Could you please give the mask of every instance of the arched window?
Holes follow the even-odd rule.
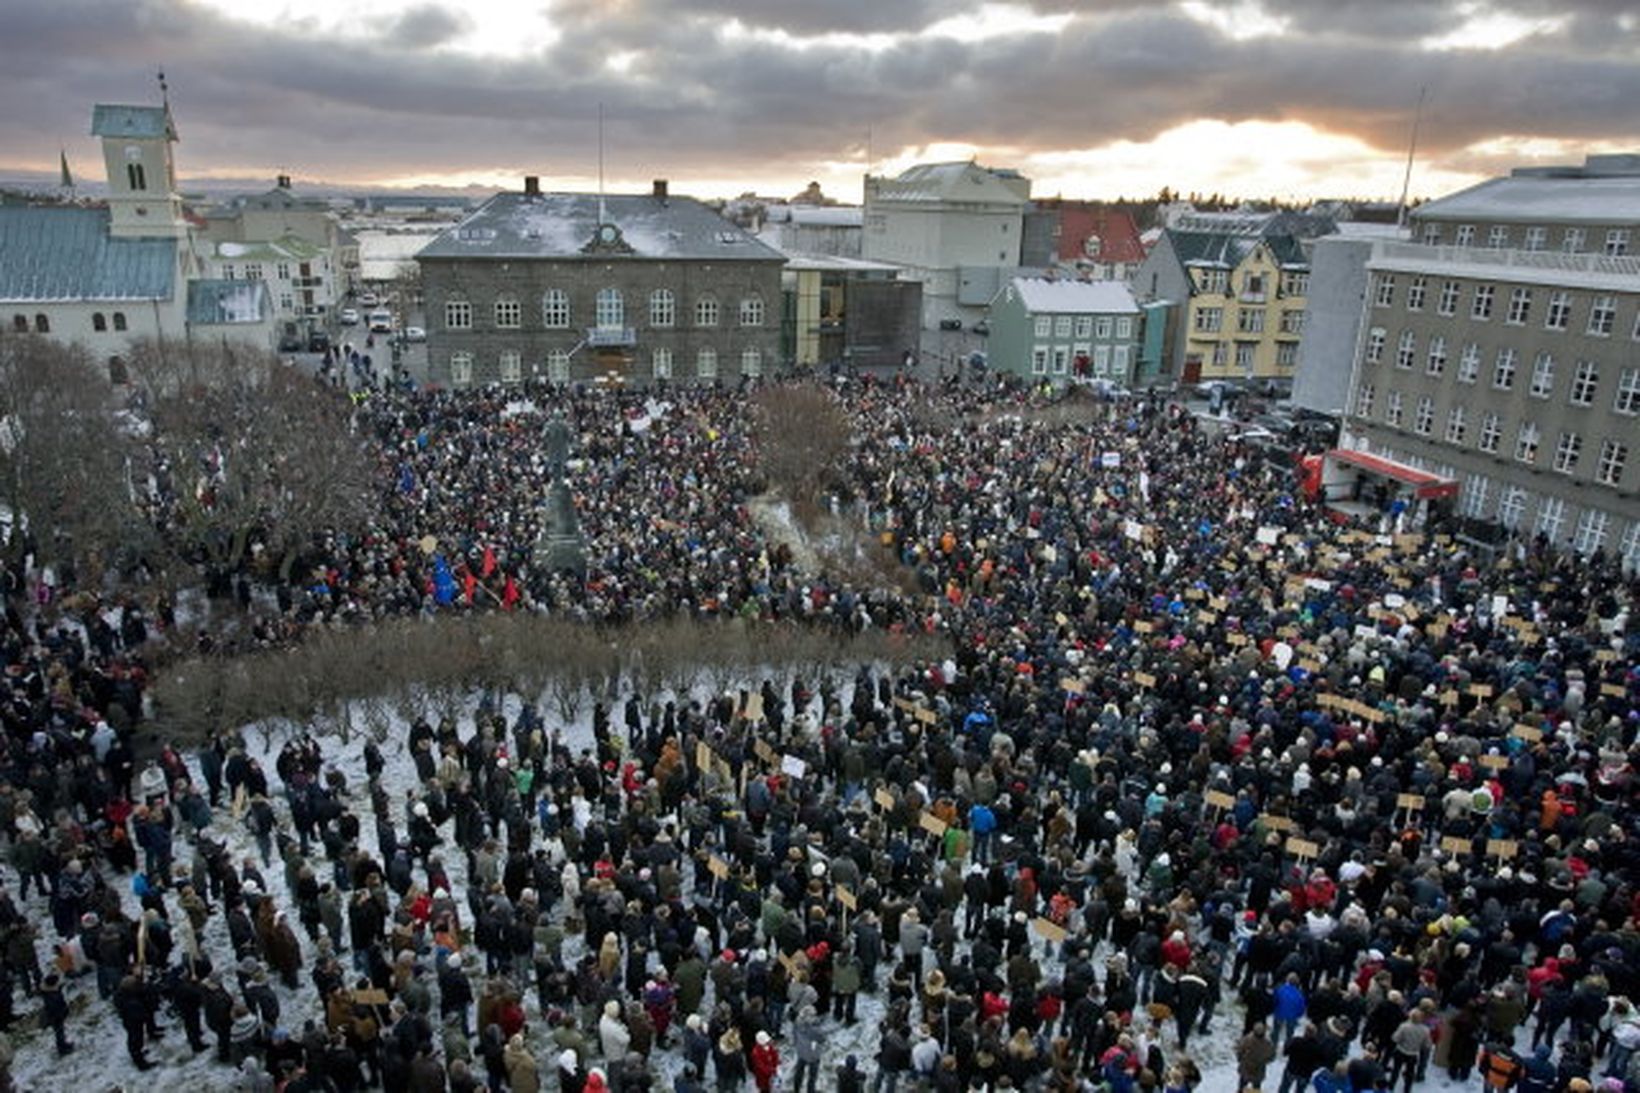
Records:
[[[28,318],[24,314],[15,314],[13,318],[13,328],[16,332],[25,333],[29,330]]]
[[[761,352],[755,348],[746,348],[741,355],[741,373],[743,377],[756,378],[762,376],[762,361]]]
[[[595,300],[595,316],[596,326],[600,329],[618,329],[624,326],[624,300],[621,291],[612,287],[598,290]]]
[[[94,332],[105,332],[107,329],[107,321],[105,315],[99,311],[92,314],[92,324]]]
[[[739,324],[744,327],[754,327],[763,325],[765,312],[763,298],[759,295],[754,294],[741,299],[739,307]]]
[[[676,310],[674,293],[667,289],[656,289],[649,296],[649,319],[651,327],[668,328],[674,326]]]
[[[113,312],[112,317],[113,329],[118,332],[123,332],[127,330],[127,323],[126,318],[123,312]]]
[[[143,163],[127,163],[127,171],[129,188],[134,191],[146,191],[146,184],[145,169]]]
[[[108,364],[110,382],[115,385],[124,385],[129,382],[128,372],[124,361],[119,355],[109,357]]]
[[[657,380],[667,380],[672,377],[673,361],[673,353],[671,348],[655,348],[652,355],[653,377]]]
[[[718,324],[720,311],[718,302],[714,296],[707,294],[698,298],[695,307],[695,326],[700,327],[714,327]]]
[[[715,350],[710,348],[702,348],[697,352],[696,369],[697,377],[702,380],[714,380],[717,375],[717,355]]]
[[[549,329],[564,329],[569,327],[571,316],[569,297],[565,291],[560,289],[550,289],[542,296],[542,309],[543,325]]]
[[[35,330],[39,333],[50,333],[50,322],[48,316],[44,313],[37,313],[35,316]]]

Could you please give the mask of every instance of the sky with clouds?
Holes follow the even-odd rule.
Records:
[[[60,146],[83,176],[101,170],[88,129],[92,103],[157,101],[156,68],[166,69],[180,137],[179,170],[187,179],[273,176],[367,185],[516,185],[529,172],[554,189],[596,186],[598,111],[604,110],[605,167],[611,190],[645,187],[657,176],[696,196],[795,192],[813,178],[839,199],[857,201],[866,165],[890,174],[917,161],[970,158],[1024,171],[1039,195],[1102,197],[1151,194],[1162,188],[1280,197],[1397,195],[1419,88],[1427,89],[1413,193],[1432,197],[1521,163],[1578,161],[1589,151],[1640,150],[1640,8],[1628,0],[667,0],[0,0],[6,31],[0,44],[0,170],[54,170]]]

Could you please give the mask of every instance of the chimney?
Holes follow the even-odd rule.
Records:
[[[524,194],[527,196],[538,196],[540,192],[539,183],[539,177],[534,175],[526,175],[524,178]]]
[[[291,189],[291,177],[287,174],[279,174],[276,178],[276,185],[278,189],[287,190]]]
[[[664,201],[668,196],[668,180],[664,179],[655,179],[652,184],[652,196],[657,199]]]

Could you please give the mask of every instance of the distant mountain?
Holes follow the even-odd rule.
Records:
[[[304,197],[327,198],[349,198],[365,195],[401,194],[406,197],[446,198],[463,197],[479,202],[497,193],[495,188],[473,184],[463,187],[438,186],[400,187],[385,185],[340,184],[317,180],[296,179],[293,189]],[[178,179],[179,189],[187,195],[197,195],[216,200],[240,195],[262,193],[274,187],[274,179],[261,177],[184,177]],[[27,192],[56,192],[59,184],[59,172],[0,167],[0,189]],[[81,178],[76,171],[76,195],[83,197],[98,197],[106,194],[106,183],[99,177]]]

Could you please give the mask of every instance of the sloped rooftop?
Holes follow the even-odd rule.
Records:
[[[172,296],[178,243],[169,239],[110,238],[108,210],[104,209],[61,207],[0,207],[0,301],[44,301],[168,299]]]
[[[1121,282],[1107,281],[1052,280],[1020,277],[1009,282],[1020,297],[1026,311],[1033,314],[1054,313],[1088,314],[1137,313],[1139,309],[1127,285]]]
[[[418,259],[459,258],[587,258],[600,261],[642,259],[782,262],[782,255],[696,199],[674,196],[548,193],[544,194],[502,193],[494,197],[418,252]],[[585,252],[600,226],[600,203],[606,220],[618,228],[631,253]]]

